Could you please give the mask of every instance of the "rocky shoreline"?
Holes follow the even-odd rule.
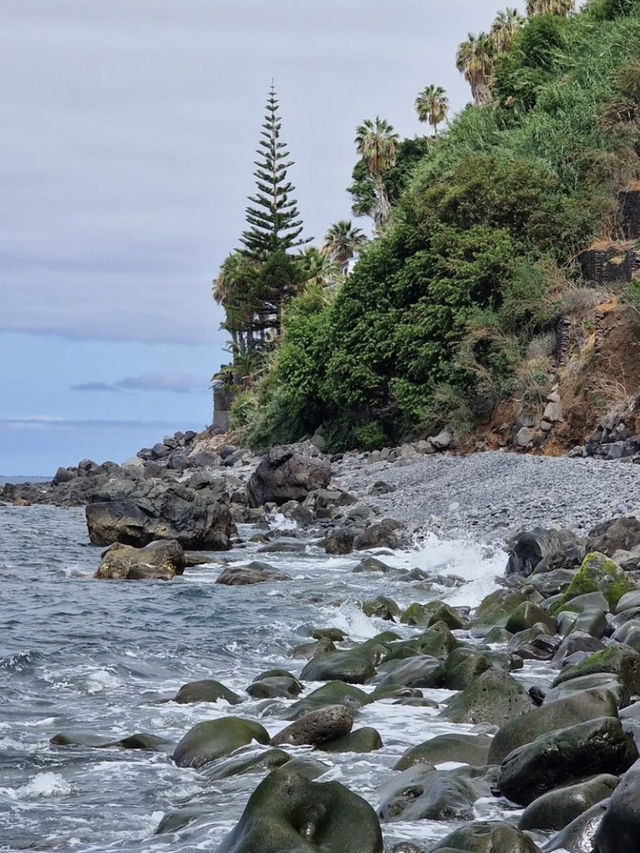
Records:
[[[287,583],[288,576],[268,564],[269,555],[312,546],[332,555],[353,554],[362,558],[354,570],[370,576],[371,599],[360,603],[364,613],[387,621],[389,629],[359,644],[337,629],[317,628],[310,642],[290,653],[304,665],[255,673],[246,695],[262,701],[260,715],[283,723],[274,735],[256,721],[232,714],[195,724],[176,745],[153,733],[136,733],[112,743],[96,734],[58,732],[51,741],[57,747],[89,746],[168,752],[176,765],[224,778],[247,772],[262,776],[237,826],[217,848],[218,853],[275,853],[321,849],[330,853],[383,853],[382,827],[391,822],[454,821],[459,826],[433,847],[407,841],[394,845],[392,853],[422,853],[426,851],[624,853],[640,847],[640,589],[640,521],[634,515],[640,500],[640,472],[636,466],[494,453],[465,457],[425,455],[410,445],[385,454],[352,454],[330,460],[311,445],[275,448],[259,460],[212,437],[187,436],[147,451],[122,466],[81,463],[77,469],[59,471],[51,486],[6,487],[1,498],[20,504],[51,500],[67,506],[83,496],[91,542],[107,546],[97,577],[104,579],[169,580],[189,566],[217,558],[227,563],[215,582],[232,586]],[[385,555],[432,531],[505,543],[505,573],[498,588],[473,609],[448,604],[429,574],[415,568],[406,576],[422,583],[422,595],[405,609],[376,592],[376,578],[398,571],[385,563]],[[375,703],[405,705],[417,716],[436,713],[443,722],[476,727],[411,743],[396,765],[377,809],[337,781],[317,781],[327,769],[317,758],[328,752],[365,754],[383,747],[375,727],[357,727],[358,711]],[[226,702],[242,711],[243,697],[211,679],[184,684],[171,701],[182,704]],[[200,816],[186,808],[165,815],[158,832],[176,832]],[[237,563],[248,536],[257,547],[259,559]],[[500,814],[502,819],[478,819],[478,802]],[[276,515],[291,524],[285,537],[269,523]],[[525,676],[532,663],[545,667],[534,684]],[[435,701],[426,694],[435,689],[449,692]]]

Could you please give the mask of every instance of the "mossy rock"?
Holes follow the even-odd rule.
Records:
[[[458,762],[478,767],[487,765],[489,752],[492,740],[490,736],[481,734],[477,735],[452,733],[439,735],[423,743],[406,750],[394,767],[397,770],[404,770],[418,763],[428,763],[434,765],[446,762]]]
[[[509,642],[514,635],[504,627],[494,626],[485,635],[483,639],[484,643],[491,644],[505,644]]]
[[[217,848],[216,853],[282,853],[289,850],[298,853],[344,853],[350,851],[361,853],[382,853],[383,843],[379,821],[374,811],[367,802],[337,782],[320,783],[308,781],[295,772],[288,772],[286,766],[270,774],[253,792],[238,824]]]
[[[383,596],[379,596],[374,599],[367,600],[362,602],[362,609],[364,614],[369,617],[375,617],[390,621],[394,620],[401,612],[399,606],[390,598]]]
[[[315,629],[311,632],[311,637],[317,640],[327,639],[333,642],[343,642],[347,637],[346,632],[341,629],[333,627],[329,627],[325,628]]]
[[[390,632],[385,632],[351,649],[341,650],[318,656],[309,661],[302,671],[301,680],[320,681],[341,680],[351,684],[362,684],[369,680],[375,673],[377,665],[387,657],[386,645],[398,636]]]
[[[600,673],[613,673],[619,677],[627,692],[632,695],[640,693],[640,654],[627,646],[616,644],[593,653],[578,663],[564,668],[553,682],[552,688],[575,678]]]
[[[398,660],[420,654],[445,659],[459,644],[447,626],[443,622],[438,622],[416,637],[408,640],[391,643],[387,648],[386,660]]]
[[[270,739],[267,731],[259,723],[235,717],[224,717],[214,720],[201,722],[188,731],[178,744],[173,755],[174,762],[181,767],[201,767],[250,743],[254,740],[262,744],[268,744]]]
[[[509,720],[532,709],[533,704],[525,689],[509,675],[501,670],[489,669],[481,674],[462,691],[451,698],[440,715],[456,723],[488,723],[494,725],[502,725]]]
[[[294,698],[300,694],[303,688],[300,682],[291,675],[285,675],[283,676],[269,676],[260,678],[253,682],[246,688],[246,692],[254,699],[263,699],[283,697],[286,698]]]
[[[401,623],[413,626],[428,627],[442,621],[450,630],[461,629],[466,625],[465,620],[455,611],[449,605],[437,600],[426,604],[422,604],[415,602],[405,609],[400,618]]]
[[[383,744],[380,734],[375,728],[369,727],[364,727],[351,732],[345,736],[324,744],[320,748],[322,751],[334,753],[367,753],[381,749]]]
[[[439,851],[439,853],[456,853],[460,851],[466,853],[540,853],[540,849],[529,836],[509,824],[496,821],[480,821],[466,824],[456,829],[448,835],[435,847],[431,848],[432,852]]]
[[[274,748],[270,749],[258,750],[249,748],[217,762],[212,767],[207,769],[206,775],[210,779],[216,780],[249,773],[268,772],[282,766],[291,760],[291,756],[283,750]]]
[[[334,643],[327,637],[322,637],[316,641],[309,643],[304,643],[297,646],[290,652],[290,657],[296,659],[312,659],[316,657],[336,651]]]
[[[214,703],[222,699],[230,704],[238,704],[242,701],[241,697],[226,687],[218,681],[209,679],[205,679],[188,683],[182,686],[172,701],[181,704],[187,704],[203,702]]]
[[[505,626],[506,630],[514,634],[521,632],[530,628],[537,624],[543,624],[551,633],[555,633],[556,627],[555,619],[548,614],[539,606],[529,601],[524,601],[515,609],[509,617]]]
[[[369,704],[372,700],[367,693],[342,681],[333,681],[326,684],[309,694],[292,705],[283,712],[284,719],[295,720],[312,712],[328,706],[340,704],[346,706],[353,714],[362,706]]]
[[[505,627],[511,615],[521,604],[530,600],[530,596],[518,590],[508,589],[498,589],[484,598],[475,611],[475,620],[478,625]]]
[[[602,592],[613,611],[623,595],[637,588],[635,583],[627,576],[621,567],[608,557],[598,552],[590,552],[584,559],[580,568],[566,591],[551,608],[552,615],[556,615],[566,607],[576,597],[595,592]]]
[[[454,690],[463,690],[480,675],[491,668],[491,664],[489,656],[472,647],[461,646],[451,651],[446,659],[440,666],[437,672],[437,687]]]
[[[601,774],[576,784],[555,789],[539,797],[529,804],[522,815],[518,825],[521,830],[560,830],[588,809],[611,796],[619,782],[618,777],[607,774]]]

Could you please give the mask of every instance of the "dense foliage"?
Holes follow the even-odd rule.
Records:
[[[332,448],[389,443],[449,421],[462,427],[487,416],[496,400],[513,389],[515,366],[531,337],[553,327],[562,310],[562,283],[578,275],[575,259],[594,237],[605,235],[611,227],[616,190],[638,175],[640,84],[640,3],[631,0],[593,0],[579,15],[537,14],[514,32],[510,49],[496,60],[491,81],[492,103],[467,107],[439,138],[401,143],[396,157],[397,191],[391,169],[384,177],[394,209],[385,230],[365,248],[354,272],[331,299],[317,288],[293,300],[286,316],[284,336],[249,422],[248,439],[258,445],[298,439],[322,426]],[[363,166],[357,166],[352,191],[358,213],[371,208],[375,185]]]

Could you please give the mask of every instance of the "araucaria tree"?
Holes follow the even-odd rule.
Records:
[[[293,193],[295,188],[287,176],[288,169],[293,165],[286,144],[282,141],[278,99],[273,84],[268,95],[255,166],[256,191],[249,199],[246,215],[247,227],[240,238],[241,248],[231,253],[223,263],[213,286],[213,297],[225,308],[226,318],[224,326],[232,336],[234,357],[254,354],[263,349],[266,342],[279,332],[284,308],[304,279],[305,267],[294,250],[310,242],[302,237],[303,225]]]
[[[431,84],[424,89],[417,97],[415,103],[415,107],[418,117],[421,122],[428,122],[434,129],[434,135],[437,136],[437,131],[438,125],[444,121],[447,115],[449,108],[449,102],[445,91],[442,87]]]

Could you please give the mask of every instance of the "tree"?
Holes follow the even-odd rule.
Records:
[[[440,123],[445,120],[449,107],[449,102],[444,88],[431,84],[424,89],[417,97],[414,105],[420,122],[428,122],[434,129],[434,135],[437,136],[437,128]]]
[[[386,120],[376,117],[375,122],[367,119],[357,128],[355,140],[358,153],[364,161],[376,184],[376,203],[372,212],[376,227],[380,228],[386,220],[390,212],[390,204],[382,177],[384,172],[395,165],[399,138],[393,128]]]
[[[246,220],[249,227],[242,233],[241,242],[245,252],[253,261],[264,262],[273,253],[290,251],[311,241],[301,237],[303,226],[297,206],[297,201],[291,197],[295,187],[287,178],[288,169],[295,163],[290,160],[286,145],[281,139],[281,121],[278,114],[279,104],[273,83],[267,99],[265,118],[257,151],[258,158],[255,162],[256,194],[249,197],[250,204],[246,210]]]
[[[575,10],[575,0],[527,0],[527,5],[526,10],[528,16],[532,17],[537,15],[548,14],[563,16],[567,15]]]
[[[212,286],[212,295],[215,301],[225,308],[225,322],[221,325],[231,334],[234,356],[246,355],[254,350],[253,321],[258,308],[257,265],[249,258],[237,250],[226,257]]]
[[[367,242],[367,238],[362,229],[353,226],[352,221],[341,220],[330,227],[324,238],[323,251],[334,261],[341,264],[353,257]]]
[[[475,103],[480,106],[488,104],[492,98],[490,86],[490,82],[496,50],[491,36],[481,33],[477,36],[470,33],[467,39],[459,46],[456,57],[456,66],[470,84]]]
[[[511,49],[516,33],[520,30],[526,19],[513,8],[507,8],[497,14],[490,31],[490,36],[497,53],[506,53]]]

